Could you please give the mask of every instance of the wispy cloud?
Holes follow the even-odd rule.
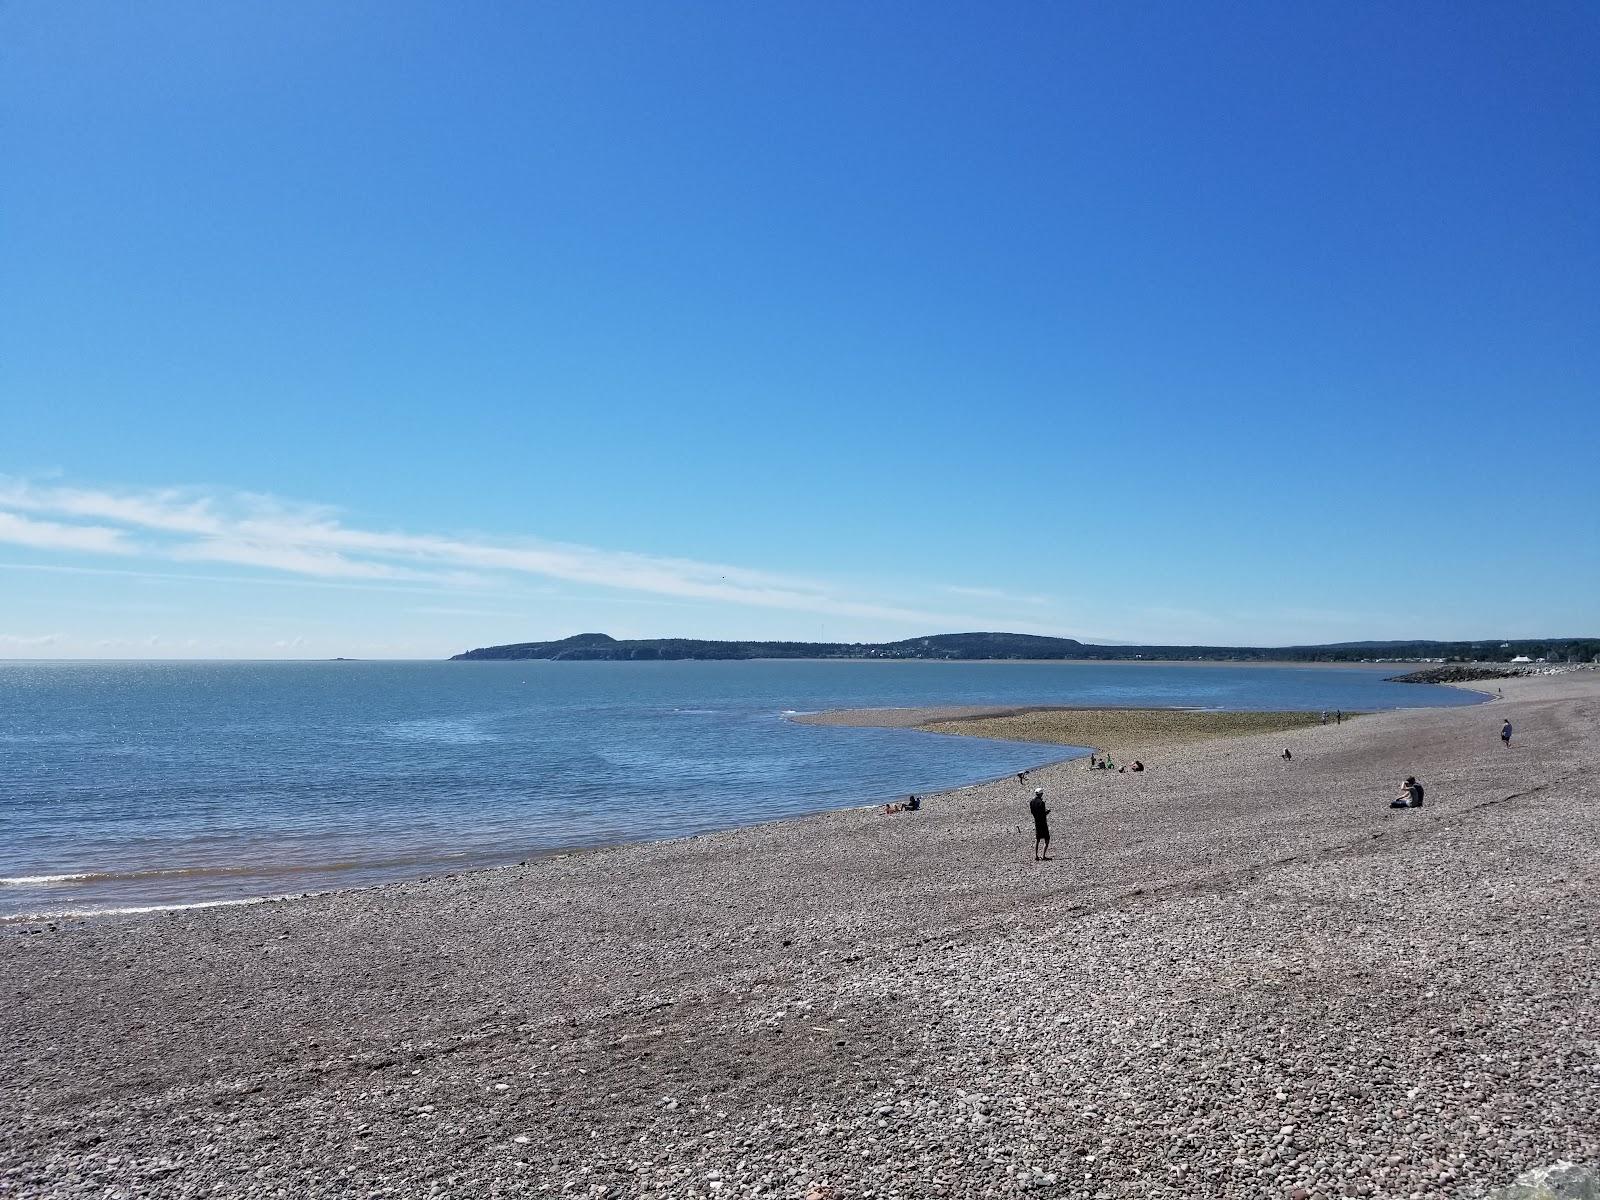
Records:
[[[634,594],[865,619],[930,629],[1005,627],[1027,631],[1056,632],[991,610],[1021,602],[1031,604],[1042,598],[1008,596],[996,589],[929,587],[926,592],[986,601],[987,613],[953,612],[859,595],[822,581],[726,564],[523,538],[457,536],[361,528],[346,523],[337,510],[254,493],[185,488],[130,490],[60,486],[0,475],[0,538],[41,549],[140,556],[154,560],[223,563],[307,579],[427,583],[466,590],[492,579],[531,577]]]
[[[365,591],[380,588],[385,591],[435,595],[459,595],[463,575],[444,576],[430,585],[392,583],[381,577],[354,581],[289,575],[281,576],[206,574],[159,569],[120,568],[31,562],[0,562],[0,570],[30,572],[113,576],[159,583],[192,582],[252,587],[267,585],[284,587]]]
[[[1051,602],[1049,597],[1036,594],[1019,594],[995,587],[944,584],[937,586],[937,591],[966,598],[1033,605],[1042,605]]]
[[[60,635],[56,634],[34,635],[24,635],[0,633],[0,647],[7,648],[36,648],[56,644],[61,640]]]
[[[503,610],[493,610],[477,608],[442,606],[417,606],[409,608],[408,612],[423,615],[461,616],[521,620],[527,618],[527,613]]]
[[[83,524],[65,524],[54,521],[36,519],[0,510],[0,542],[40,549],[108,554],[133,553],[122,531],[102,526]]]
[[[182,561],[204,561],[264,568],[318,577],[389,580],[403,579],[440,581],[446,578],[437,572],[410,570],[386,563],[363,560],[332,552],[298,545],[288,540],[261,541],[228,537],[205,537],[192,542],[177,544],[170,549],[170,557]],[[448,577],[457,583],[470,584],[478,581],[477,577],[457,573]]]

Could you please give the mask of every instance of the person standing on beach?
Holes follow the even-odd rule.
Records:
[[[1043,789],[1036,789],[1029,806],[1034,821],[1036,838],[1035,861],[1050,861],[1049,852],[1050,833],[1047,819],[1050,811],[1046,806]]]
[[[1342,709],[1336,710],[1335,717],[1336,721],[1336,725],[1342,725]]]
[[[1501,740],[1504,746],[1509,746],[1512,735],[1513,729],[1511,722],[1507,718],[1503,723],[1500,733]]]

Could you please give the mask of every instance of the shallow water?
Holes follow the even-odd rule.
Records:
[[[210,903],[372,883],[501,862],[574,846],[675,836],[977,782],[1063,756],[1058,748],[918,733],[794,724],[785,714],[839,707],[939,704],[1056,704],[1354,710],[1473,703],[1459,690],[1386,683],[1391,669],[931,662],[427,663],[0,663],[0,916]]]

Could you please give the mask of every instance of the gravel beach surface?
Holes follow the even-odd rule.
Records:
[[[1593,790],[1600,729],[1600,673],[1508,681],[1492,705],[1379,713],[1354,722],[1151,750],[1141,776],[1089,771],[1081,760],[930,799],[918,814],[860,809],[671,842],[594,851],[503,869],[261,905],[0,926],[0,1194],[11,1196],[735,1196],[1386,1197],[1470,1197],[1544,1163],[1600,1158],[1600,810]],[[1054,861],[1035,864],[1026,797],[1041,785],[1053,811]],[[1387,808],[1407,773],[1427,785],[1424,809]],[[1517,725],[1511,748],[1497,738],[1503,716]]]

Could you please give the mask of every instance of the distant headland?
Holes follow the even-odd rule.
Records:
[[[1068,638],[997,632],[974,632],[925,636],[884,643],[835,643],[784,641],[724,641],[676,638],[619,640],[602,633],[587,633],[552,641],[518,643],[478,648],[454,655],[450,661],[501,660],[614,661],[802,659],[920,660],[1090,660],[1113,661],[1154,660],[1269,662],[1591,662],[1600,657],[1600,638],[1576,638],[1462,641],[1370,641],[1287,647],[1249,647],[1091,644]]]

